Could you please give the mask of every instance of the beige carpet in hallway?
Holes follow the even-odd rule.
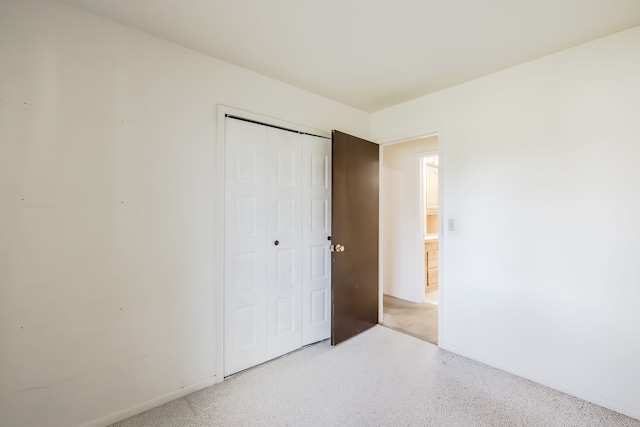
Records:
[[[414,303],[386,295],[384,295],[383,306],[383,325],[434,344],[438,343],[438,306],[430,303]]]

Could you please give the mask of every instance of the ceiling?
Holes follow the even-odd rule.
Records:
[[[58,0],[103,17],[368,112],[372,112],[598,38],[640,25],[640,0],[286,0]]]

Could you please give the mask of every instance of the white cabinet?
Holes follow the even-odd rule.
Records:
[[[330,336],[330,262],[328,237],[330,233],[330,140],[228,118],[226,122],[225,155],[225,298],[224,376],[232,374]]]

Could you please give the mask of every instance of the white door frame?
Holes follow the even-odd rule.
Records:
[[[438,135],[438,148],[437,152],[439,164],[438,190],[439,194],[438,207],[438,249],[439,253],[438,282],[438,346],[445,347],[444,316],[446,304],[445,264],[444,260],[445,256],[446,237],[445,220],[446,214],[444,201],[446,196],[444,191],[445,175],[445,128],[444,124],[439,124],[374,140],[381,146],[380,159],[380,177],[383,177],[384,147],[435,135]],[[380,214],[379,229],[379,324],[383,322],[383,293],[384,285],[383,281],[384,249],[384,235],[383,231],[385,194],[381,190],[379,210]],[[416,269],[420,267],[424,262],[424,256],[417,262]]]
[[[278,119],[219,104],[218,103],[216,119],[217,129],[216,148],[215,152],[216,158],[215,164],[216,168],[215,179],[215,232],[213,237],[215,242],[215,259],[213,260],[214,268],[216,272],[214,287],[214,300],[213,305],[215,316],[213,320],[216,333],[215,343],[216,347],[216,359],[214,363],[217,383],[224,381],[224,287],[225,273],[224,269],[225,245],[225,173],[226,115],[231,115],[273,126],[316,135],[331,138],[331,133]]]

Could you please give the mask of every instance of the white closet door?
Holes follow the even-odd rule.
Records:
[[[302,138],[300,134],[267,127],[268,150],[267,157],[268,184],[267,233],[268,237],[267,248],[267,358],[271,359],[301,347],[302,343],[302,158]]]
[[[309,136],[233,119],[227,119],[225,146],[225,298],[224,376],[230,375],[297,349],[304,345],[330,337],[330,263],[329,244],[330,228],[331,142],[327,139]]]
[[[267,329],[266,324],[267,302],[265,242],[269,236],[267,232],[267,164],[265,160],[267,153],[267,128],[236,120],[226,120],[225,170],[225,305],[224,374],[228,375],[266,361],[266,351]]]
[[[331,234],[331,140],[312,136],[304,135],[303,140],[303,340],[302,344],[307,345],[330,337],[331,318],[330,314],[331,288],[330,242],[328,238]]]

